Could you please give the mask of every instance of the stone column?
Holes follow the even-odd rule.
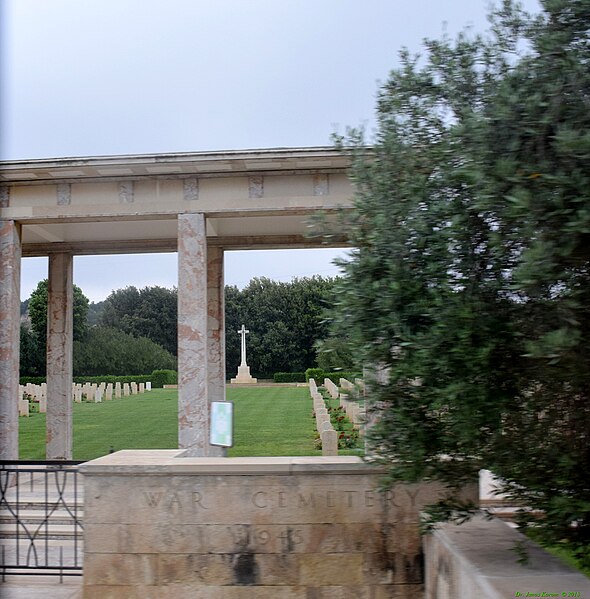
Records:
[[[71,389],[72,383],[73,309],[73,258],[71,254],[60,253],[49,255],[48,300],[47,339],[47,405],[46,428],[46,459],[51,460],[59,459],[68,460],[72,459],[72,396]]]
[[[19,372],[20,318],[20,272],[21,250],[20,225],[10,220],[1,220],[0,225],[0,459],[18,459],[18,406]]]
[[[209,456],[208,428],[209,429],[207,326],[207,249],[204,214],[188,214],[178,215],[178,389],[179,447],[187,449],[190,456]]]
[[[207,327],[208,347],[208,402],[217,401],[225,401],[225,335],[224,312],[224,253],[222,248],[216,247],[207,247],[207,305],[208,323]],[[209,456],[224,456],[228,454],[226,448],[211,446],[209,450]]]

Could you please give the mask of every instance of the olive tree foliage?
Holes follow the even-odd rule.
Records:
[[[449,497],[429,510],[436,520],[471,509],[451,496],[460,485],[476,478],[479,468],[489,468],[506,481],[504,491],[546,515],[537,525],[547,541],[566,541],[582,554],[590,541],[590,128],[590,3],[586,0],[542,0],[542,13],[531,17],[507,0],[490,16],[491,28],[486,36],[464,33],[454,39],[426,40],[423,58],[401,51],[399,68],[393,70],[378,94],[378,130],[374,146],[367,148],[358,130],[337,141],[352,155],[351,176],[357,188],[355,209],[350,222],[352,254],[347,262],[335,322],[352,340],[356,354],[374,370],[371,408],[377,422],[370,435],[376,457],[388,465],[390,481],[438,480],[448,485]]]

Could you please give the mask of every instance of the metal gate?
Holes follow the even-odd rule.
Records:
[[[64,576],[82,576],[83,530],[82,517],[83,496],[77,466],[83,462],[61,461],[0,461],[0,569],[2,581],[9,575],[58,575],[61,582]]]

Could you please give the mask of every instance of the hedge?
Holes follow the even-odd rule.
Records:
[[[339,385],[339,379],[344,378],[353,383],[355,378],[362,378],[362,375],[356,372],[350,371],[346,371],[326,372],[320,368],[308,368],[305,373],[306,381],[307,383],[311,377],[315,380],[317,385],[322,385],[325,378],[329,378],[331,380],[337,385]]]
[[[177,371],[171,370],[154,370],[151,375],[152,387],[161,388],[165,385],[173,385],[178,383]]]
[[[316,380],[316,383],[319,384],[323,383],[324,378],[328,378],[333,381],[338,386],[340,378],[346,379],[353,383],[355,378],[362,378],[362,375],[356,372],[348,371],[338,371],[336,372],[331,372],[325,373],[321,380],[321,382]]]
[[[319,386],[322,384],[325,374],[323,368],[308,368],[305,372],[305,382],[309,382],[309,379],[313,378]]]
[[[278,372],[273,374],[273,379],[275,383],[291,383],[306,382],[306,374],[303,372]]]
[[[122,376],[110,375],[88,376],[77,376],[73,377],[73,382],[82,384],[85,383],[112,383],[114,384],[118,382],[122,384],[132,382],[141,383],[152,382],[152,388],[160,388],[165,384],[177,384],[177,372],[173,370],[154,370],[150,375],[128,375]],[[23,385],[30,383],[39,385],[46,382],[46,377],[29,377],[20,377],[20,384]]]
[[[20,378],[19,382],[21,385],[25,385],[29,383],[37,385],[39,385],[46,382],[46,377],[42,376],[24,376]]]

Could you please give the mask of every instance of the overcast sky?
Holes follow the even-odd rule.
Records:
[[[397,62],[397,54],[402,45],[419,52],[423,37],[439,37],[444,30],[453,35],[467,25],[480,32],[486,28],[487,0],[0,0],[0,160],[56,157],[330,145],[330,133],[362,124],[371,135],[377,88]],[[111,290],[129,285],[174,285],[176,280],[176,254],[105,257],[76,257],[74,279],[92,301],[104,299]],[[337,275],[332,259],[343,252],[328,250],[302,250],[295,252],[228,252],[226,259],[226,283],[243,287],[254,275],[289,281],[294,276]],[[47,259],[24,259],[22,273],[23,300],[47,272]],[[537,0],[524,0],[526,9],[537,10]]]

